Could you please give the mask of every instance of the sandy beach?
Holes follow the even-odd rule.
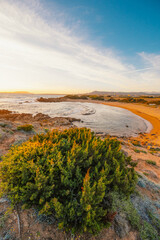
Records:
[[[158,106],[157,108],[149,106],[142,105],[138,104],[128,103],[110,102],[106,103],[106,102],[102,104],[113,106],[122,108],[126,109],[143,118],[147,120],[151,123],[153,127],[151,131],[143,136],[143,140],[151,143],[156,145],[160,145],[160,109]],[[142,139],[142,135],[140,139],[141,141]]]

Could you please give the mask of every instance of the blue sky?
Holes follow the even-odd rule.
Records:
[[[85,28],[86,32],[88,29],[88,37],[93,43],[101,45],[107,47],[115,48],[120,51],[124,52],[124,54],[129,56],[133,55],[137,52],[144,51],[155,53],[160,52],[160,0],[92,0],[61,0],[57,1],[49,0],[44,2],[46,7],[54,10],[54,4],[52,3],[57,3],[57,6],[62,9],[62,11],[68,15],[68,24],[80,23],[80,27]]]
[[[0,8],[4,10],[0,12],[0,91],[9,91],[24,90],[33,92],[64,93],[75,93],[86,92],[95,90],[112,91],[160,91],[160,0],[117,0],[47,0],[0,0]]]

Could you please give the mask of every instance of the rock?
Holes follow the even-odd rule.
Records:
[[[9,201],[8,200],[7,198],[0,198],[0,203],[4,203]]]
[[[130,232],[130,227],[129,223],[126,218],[125,214],[124,214],[120,213],[122,214],[117,214],[114,219],[114,228],[116,233],[120,238],[124,238],[127,234],[128,236],[129,230]]]
[[[125,157],[128,157],[129,156],[128,152],[123,149],[120,150],[124,153]]]
[[[154,178],[158,178],[157,174],[153,171],[149,170],[148,171],[147,169],[143,171],[146,172],[148,174],[149,174],[150,177]]]
[[[40,113],[39,113],[34,116],[34,120],[39,121],[44,120],[48,120],[52,118],[48,115]]]
[[[155,206],[160,209],[160,201],[158,202],[159,201],[155,202]]]
[[[143,188],[146,188],[146,183],[142,180],[144,179],[139,179],[137,185]]]

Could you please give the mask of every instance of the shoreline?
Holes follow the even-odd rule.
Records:
[[[97,100],[93,100],[71,99],[65,99],[64,103],[65,102],[84,102],[101,104],[109,106],[122,108],[127,110],[135,114],[143,119],[145,123],[147,128],[145,133],[141,133],[137,136],[133,137],[130,138],[133,138],[137,140],[142,142],[146,142],[152,145],[159,145],[160,147],[160,107],[154,108],[156,107],[147,106],[143,104],[135,103],[131,103],[111,102],[105,102]],[[150,123],[150,124],[147,124],[147,120]],[[150,125],[151,124],[151,126],[147,126]]]
[[[147,141],[151,143],[160,145],[160,109],[158,108],[154,108],[146,106],[141,104],[125,103],[112,102],[108,103],[104,102],[106,103],[101,102],[102,104],[111,106],[115,107],[119,107],[127,110],[141,117],[151,123],[152,127],[152,129],[149,129],[150,131],[147,130],[147,132],[143,134],[143,140]],[[138,140],[140,140],[140,136],[136,137],[134,137]]]
[[[127,110],[148,121],[152,126],[152,128],[148,130],[148,128],[146,133],[139,134],[137,137],[131,137],[139,141],[144,142],[148,142],[149,144],[156,145],[160,146],[160,107],[154,108],[156,107],[147,106],[143,104],[135,103],[130,103],[110,102],[105,102],[97,100],[88,100],[76,99],[78,100],[72,99],[67,99],[64,101],[69,102],[84,102],[93,103],[102,104],[110,106],[122,108]]]

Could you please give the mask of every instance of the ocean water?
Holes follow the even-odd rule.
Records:
[[[40,97],[59,97],[65,95],[48,95],[26,94],[6,94],[2,93],[4,94],[0,94],[0,109],[7,109],[15,112],[22,113],[30,113],[34,115],[40,113],[47,114],[52,117],[72,117],[77,118],[82,120],[82,122],[75,122],[74,124],[79,127],[87,127],[96,132],[108,134],[115,136],[134,136],[141,132],[149,132],[152,128],[151,123],[127,110],[116,107],[108,106],[101,104],[92,103],[68,102],[47,103],[37,102],[36,99]]]

